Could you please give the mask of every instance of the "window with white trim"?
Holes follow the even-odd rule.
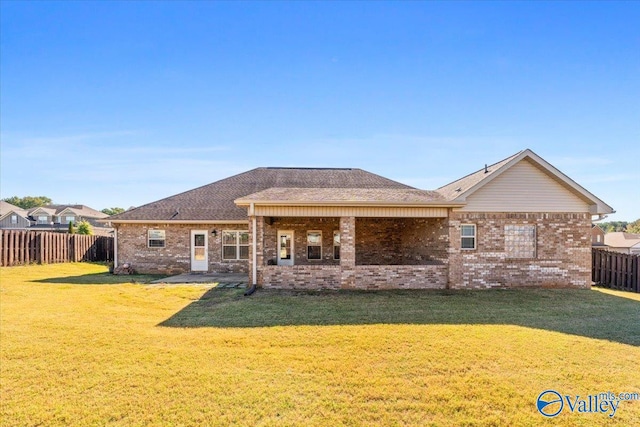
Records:
[[[340,258],[340,231],[334,231],[333,236],[333,252],[334,260],[339,260]]]
[[[48,216],[44,215],[40,215],[38,216],[37,217],[37,223],[40,224],[47,224],[49,223],[48,218]]]
[[[17,215],[13,214],[11,216],[11,224],[16,224],[18,223],[18,219]]]
[[[70,215],[66,215],[68,216],[65,216],[65,220],[64,224],[68,224],[75,221],[75,216]]]
[[[148,230],[148,248],[164,248],[166,243],[166,230]]]
[[[239,231],[231,230],[222,232],[222,260],[249,260],[249,235],[248,231]]]
[[[476,249],[476,224],[461,224],[461,249],[467,250],[471,250]]]
[[[307,231],[307,260],[322,260],[322,231]]]
[[[504,229],[505,243],[505,253],[508,258],[536,258],[536,225],[505,225]]]

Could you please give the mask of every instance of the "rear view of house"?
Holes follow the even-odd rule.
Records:
[[[172,273],[192,271],[247,272],[252,283],[265,287],[314,289],[465,288],[564,286],[585,288],[590,286],[591,216],[612,213],[612,208],[531,151],[525,150],[433,191],[420,190],[359,169],[311,168],[259,168],[116,215],[108,219],[116,228],[117,263],[131,263],[137,271]]]

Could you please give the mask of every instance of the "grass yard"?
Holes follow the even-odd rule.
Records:
[[[550,388],[574,396],[608,392],[640,392],[640,295],[602,290],[581,291],[549,290],[430,292],[330,292],[320,293],[261,291],[247,298],[237,289],[209,289],[199,286],[148,286],[152,276],[116,277],[107,274],[106,267],[91,263],[0,268],[0,424],[4,426],[109,425],[166,425],[327,426],[336,425],[425,426],[640,425],[640,401],[622,401],[613,419],[603,414],[577,414],[565,410],[556,418],[546,419],[536,411],[535,403],[539,393]]]

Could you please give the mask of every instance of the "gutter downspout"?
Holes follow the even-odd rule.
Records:
[[[249,296],[254,293],[256,289],[257,277],[257,264],[256,266],[257,258],[257,238],[256,234],[257,230],[257,223],[255,215],[255,208],[254,203],[251,203],[249,209],[249,217],[252,218],[252,244],[253,248],[252,255],[252,285],[244,294],[244,296]]]

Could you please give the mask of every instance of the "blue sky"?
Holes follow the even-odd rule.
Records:
[[[528,147],[618,210],[611,220],[633,220],[640,217],[640,2],[476,2],[374,2],[332,3],[314,2],[27,2],[1,1],[0,78],[1,196],[47,195],[59,203],[83,203],[95,208],[137,206],[259,166],[359,167],[425,189],[433,189]]]

